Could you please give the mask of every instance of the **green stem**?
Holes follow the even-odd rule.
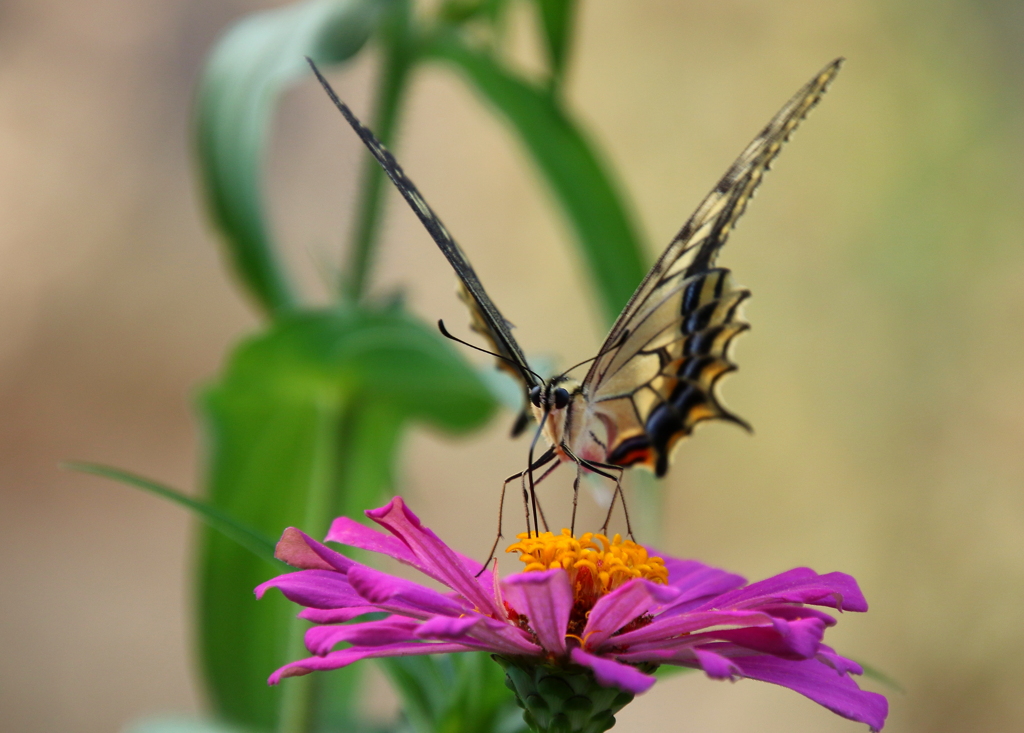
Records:
[[[312,674],[287,680],[283,687],[280,711],[277,729],[278,733],[310,733],[315,727],[313,684],[315,680]],[[303,642],[308,622],[296,617],[291,619],[287,647],[287,659],[300,659],[308,655]]]
[[[337,412],[322,404],[318,412],[317,441],[303,527],[315,537],[324,537],[333,516],[332,498],[334,486],[335,457],[338,447],[336,442],[337,432],[335,428],[338,418]],[[287,680],[283,688],[277,733],[309,733],[317,727],[317,699],[314,688],[316,681],[313,675]],[[310,623],[294,616],[290,620],[287,656],[289,660],[299,659],[306,655],[304,635]]]
[[[380,36],[381,41],[382,61],[372,124],[375,135],[387,147],[392,141],[409,73],[417,55],[411,24],[409,0],[396,0],[388,18],[383,24]],[[377,161],[366,155],[363,169],[349,256],[348,266],[342,271],[341,294],[348,302],[358,302],[365,294],[372,269],[374,252],[379,236],[383,210],[384,174]]]

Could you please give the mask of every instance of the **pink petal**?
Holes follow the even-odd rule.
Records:
[[[790,605],[783,604],[779,605],[768,605],[758,606],[758,611],[769,614],[776,617],[792,620],[803,618],[819,618],[826,626],[831,627],[836,625],[837,621],[832,615],[813,607],[798,605]]]
[[[821,644],[816,658],[831,667],[841,674],[854,674],[859,675],[863,674],[863,669],[860,664],[850,659],[841,656],[828,646]]]
[[[298,617],[319,624],[334,624],[343,623],[367,614],[381,611],[377,606],[364,606],[344,608],[326,609],[306,608],[299,612]]]
[[[418,562],[417,566],[425,573],[463,595],[482,613],[497,617],[501,615],[493,598],[465,565],[462,559],[430,530],[422,526],[419,519],[405,505],[401,497],[395,497],[389,504],[379,509],[366,511],[367,516],[388,530],[409,547]]]
[[[312,653],[321,656],[328,653],[339,643],[346,642],[355,646],[370,647],[387,645],[415,640],[414,632],[419,625],[416,621],[402,618],[388,618],[388,619],[336,626],[316,626],[307,630],[305,637],[306,648]]]
[[[611,637],[605,644],[614,647],[628,646],[632,649],[638,645],[642,647],[666,644],[677,637],[711,627],[738,626],[742,627],[755,626],[771,626],[773,622],[772,617],[760,611],[705,611],[665,617],[658,616],[648,625],[623,634]]]
[[[656,677],[641,672],[634,667],[621,663],[609,658],[596,656],[588,653],[577,647],[571,650],[571,661],[579,665],[586,666],[592,670],[599,684],[605,687],[612,687],[620,689],[636,694],[640,694],[647,691],[656,681]]]
[[[504,622],[495,620],[478,614],[474,614],[460,618],[436,617],[422,624],[416,632],[418,638],[474,644],[493,652],[507,654],[533,656],[542,654],[543,650],[525,638],[525,632]]]
[[[875,731],[883,729],[888,710],[887,698],[879,694],[861,690],[850,677],[840,674],[827,665],[816,660],[791,661],[765,655],[732,659],[746,677],[756,679],[787,687],[807,697],[843,717],[868,724]]]
[[[372,648],[350,648],[333,652],[322,657],[317,656],[289,663],[276,671],[269,677],[268,684],[277,685],[283,678],[303,675],[318,671],[342,668],[362,659],[398,656],[408,656],[473,651],[478,650],[459,644],[413,642]]]
[[[465,642],[472,639],[468,633],[473,627],[477,625],[483,617],[475,615],[457,618],[445,617],[435,617],[420,625],[417,630],[416,637],[422,639],[436,639]]]
[[[854,578],[843,573],[818,574],[810,568],[796,568],[723,595],[710,602],[717,608],[732,607],[749,607],[780,602],[797,603],[807,603],[832,607],[848,611],[867,611],[867,604]]]
[[[325,540],[389,556],[404,563],[420,569],[418,561],[405,543],[395,537],[385,535],[366,526],[349,517],[342,516],[334,520],[326,536]]]
[[[289,600],[304,606],[325,609],[366,605],[366,601],[352,588],[345,576],[335,571],[317,570],[303,570],[278,576],[258,586],[255,590],[257,598],[261,598],[269,588],[278,587]]]
[[[701,668],[708,676],[714,679],[732,679],[741,674],[741,669],[728,658],[711,651],[700,649],[694,649],[693,652],[696,659]]]
[[[344,573],[353,565],[354,561],[314,540],[304,533],[293,527],[288,527],[284,531],[275,549],[275,557],[297,568],[306,569],[334,570]]]
[[[680,559],[658,552],[654,547],[646,547],[650,556],[661,557],[669,573],[668,579],[669,585],[680,590],[680,595],[672,605],[686,603],[708,596],[717,595],[744,585],[747,581],[741,576],[706,565],[698,561]]]
[[[403,541],[395,537],[382,534],[348,517],[343,516],[335,519],[325,539],[334,542],[389,556],[426,574],[427,570]],[[481,569],[480,563],[455,551],[456,556],[460,558],[469,572],[475,576]],[[487,584],[491,583],[491,572],[487,570],[480,574],[481,581]]]
[[[468,610],[464,604],[439,592],[411,581],[399,578],[365,566],[358,566],[349,571],[348,579],[353,589],[360,597],[361,605],[372,604],[383,610],[424,618],[437,614],[452,616],[459,616]]]
[[[790,659],[809,659],[816,655],[826,626],[821,620],[813,618],[790,621],[776,619],[773,627],[746,628],[718,630],[708,634],[712,638],[727,641],[748,649]]]
[[[583,636],[586,647],[592,649],[598,648],[614,633],[657,605],[669,602],[677,596],[679,591],[669,586],[656,584],[641,578],[634,578],[598,600],[590,612]]]
[[[573,603],[573,594],[567,573],[560,568],[541,572],[524,572],[507,577],[502,583],[503,597],[516,612],[527,616],[529,624],[544,649],[561,655],[566,651],[565,636]]]

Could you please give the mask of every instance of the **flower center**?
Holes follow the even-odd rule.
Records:
[[[598,599],[633,578],[643,578],[659,584],[668,584],[668,571],[661,557],[651,557],[645,548],[616,534],[610,540],[603,534],[587,533],[576,539],[568,529],[563,529],[559,536],[548,531],[538,536],[532,532],[517,535],[518,542],[511,545],[505,552],[518,552],[527,572],[562,568],[568,573],[574,596],[574,605],[568,633],[573,634],[585,626],[586,617]]]

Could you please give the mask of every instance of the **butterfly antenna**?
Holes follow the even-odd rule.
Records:
[[[438,327],[442,335],[447,338],[470,348],[507,362],[519,369],[523,368],[519,363],[512,359],[470,343],[453,335],[448,331],[443,323],[443,320],[438,319]],[[542,382],[545,380],[530,368],[529,372]]]
[[[552,380],[554,382],[559,382],[565,378],[570,372],[590,362],[595,361],[623,344],[630,334],[630,330],[626,329],[621,338],[611,345],[605,348],[593,357],[580,362],[564,371]]]

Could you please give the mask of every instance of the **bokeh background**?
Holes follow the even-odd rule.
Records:
[[[817,68],[841,53],[849,64],[783,155],[720,259],[755,293],[746,310],[754,330],[737,343],[741,372],[724,386],[728,405],[756,426],[753,438],[729,426],[707,426],[681,448],[666,487],[663,546],[757,578],[800,564],[857,575],[873,607],[869,615],[844,618],[829,643],[897,678],[906,693],[891,693],[890,731],[1024,730],[1024,378],[1024,181],[1021,173],[1024,6],[1010,0],[726,0],[722,2],[583,1],[567,91],[576,111],[623,180],[654,256],[760,126]],[[230,0],[59,2],[55,0],[4,0],[0,13],[0,728],[19,733],[116,731],[141,716],[201,714],[189,623],[192,520],[178,508],[121,486],[57,469],[60,459],[77,458],[113,463],[195,492],[202,451],[192,404],[196,389],[216,373],[231,345],[259,323],[227,273],[199,201],[189,139],[192,95],[205,55],[230,20],[271,3]],[[602,336],[597,309],[558,214],[512,137],[448,69],[427,66],[417,71],[398,146],[401,160],[464,246],[528,352],[573,362],[592,354]],[[284,97],[271,150],[269,191],[278,228],[310,292],[327,292],[345,239],[362,150],[311,82]],[[499,479],[519,469],[524,445],[507,442],[509,412],[482,434],[456,441],[417,431],[404,451],[401,489],[428,524],[465,553],[482,555],[491,540]],[[729,685],[686,674],[664,682],[621,714],[618,731],[846,731],[858,729],[791,692],[752,682]],[[464,324],[448,266],[409,212],[392,196],[375,289],[401,290],[422,317]],[[332,79],[354,108],[365,111],[374,70],[372,51]],[[513,22],[513,46],[524,67],[538,64],[525,7]],[[554,507],[570,486],[568,471],[547,488]],[[390,714],[383,683],[375,686],[377,715]]]

